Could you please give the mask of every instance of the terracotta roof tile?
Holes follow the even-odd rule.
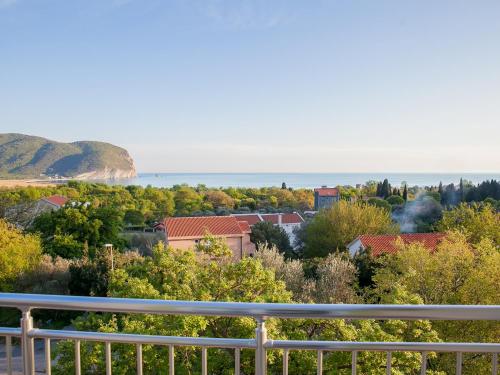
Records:
[[[261,215],[264,220],[265,221],[270,222],[274,224],[278,224],[279,222],[279,215],[281,215],[282,224],[299,224],[305,221],[303,219],[298,213],[294,212],[295,213],[273,214],[263,214]]]
[[[238,225],[239,225],[243,233],[251,233],[251,229],[249,223],[246,221],[238,221]]]
[[[42,198],[42,200],[44,200],[54,205],[59,206],[63,206],[67,203],[69,199],[66,197],[58,195],[53,195],[53,196]]]
[[[439,243],[444,239],[446,233],[409,233],[411,234],[387,235],[362,235],[358,237],[364,247],[370,247],[372,251],[372,256],[377,256],[383,253],[396,253],[397,251],[396,242],[399,236],[405,244],[415,243],[418,242],[423,244],[429,251],[434,251]]]
[[[315,187],[314,192],[319,194],[319,196],[338,196],[339,194],[338,189],[336,188],[316,188]]]
[[[243,232],[237,219],[232,216],[207,216],[205,217],[175,217],[165,219],[165,225],[168,238],[200,238],[207,234],[207,233],[218,236],[242,236]]]
[[[235,216],[238,221],[244,221],[248,222],[249,225],[252,226],[259,222],[263,221],[262,220],[259,215],[260,214],[235,214],[231,216]]]

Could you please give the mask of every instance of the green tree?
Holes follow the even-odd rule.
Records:
[[[144,220],[145,222],[144,216],[141,211],[137,210],[126,210],[124,216],[124,222],[126,225],[139,226],[144,225]]]
[[[372,197],[367,200],[368,205],[369,205],[383,209],[389,212],[391,212],[392,207],[391,206],[391,205],[387,200],[376,197]]]
[[[202,198],[194,189],[187,187],[182,187],[176,191],[174,200],[175,204],[176,211],[178,215],[188,215],[192,213],[201,209],[202,202]]]
[[[2,291],[12,291],[12,287],[13,283],[18,276],[25,272],[31,271],[39,264],[41,255],[41,243],[39,237],[33,234],[24,234],[19,230],[0,218],[0,287]]]
[[[388,181],[388,179],[384,179],[381,188],[381,194],[380,196],[385,199],[391,195],[391,186]]]
[[[341,251],[345,251],[347,244],[361,234],[382,234],[399,233],[398,227],[392,220],[390,214],[387,210],[362,203],[353,203],[340,201],[328,209],[320,211],[304,229],[304,255],[306,258],[323,257],[332,252]]]
[[[500,246],[500,213],[494,208],[488,204],[481,205],[476,203],[469,205],[463,203],[458,206],[450,210],[444,211],[442,219],[437,223],[437,230],[442,231],[457,230],[465,234],[470,242],[475,243],[479,242],[484,238],[489,238],[496,246]]]
[[[402,205],[406,202],[405,201],[401,196],[397,195],[390,195],[386,200],[391,206],[394,205]]]
[[[403,194],[402,196],[405,202],[408,200],[408,191],[406,183],[404,186]]]
[[[219,190],[208,191],[205,198],[211,204],[213,208],[218,209],[233,209],[235,204],[235,200],[230,196],[224,192]]]
[[[280,302],[291,302],[291,294],[286,290],[283,282],[275,280],[274,272],[263,267],[261,262],[251,258],[246,258],[238,262],[232,262],[232,253],[222,240],[211,237],[197,248],[198,254],[191,251],[176,250],[159,245],[155,249],[152,257],[142,258],[133,265],[117,269],[113,273],[110,281],[108,295],[114,297],[122,297],[176,300]],[[255,323],[252,319],[211,317],[144,315],[89,314],[80,318],[74,323],[77,329],[162,335],[222,337],[252,337],[255,329]],[[144,373],[157,373],[168,368],[168,348],[144,346],[143,351]],[[176,374],[200,373],[200,351],[190,348],[176,347]],[[135,366],[134,348],[124,345],[114,345],[113,373],[129,373]],[[96,367],[96,373],[105,372],[103,346],[86,343],[82,345],[82,368]],[[213,349],[210,354],[209,373],[222,373],[233,366],[233,351]],[[61,357],[53,373],[64,374],[73,371],[73,348],[71,343],[61,343],[57,351]],[[244,373],[251,373],[254,353],[242,351],[242,369]],[[271,319],[268,323],[269,333],[279,337],[276,324]],[[270,353],[270,365],[278,361],[277,354]]]
[[[106,243],[112,243],[118,248],[123,246],[123,241],[119,235],[122,227],[123,217],[120,210],[110,207],[93,207],[87,204],[81,204],[74,207],[66,207],[58,210],[45,213],[39,216],[35,219],[31,230],[40,233],[44,251],[53,256],[60,256],[64,258],[79,258],[83,256],[84,245],[87,244],[93,252],[97,249],[102,247]]]
[[[292,293],[286,290],[292,286],[300,287],[302,274],[300,261],[287,261],[275,250],[265,250],[254,258],[246,258],[238,262],[231,262],[231,252],[222,240],[207,236],[196,249],[196,252],[166,248],[161,245],[156,247],[152,257],[138,258],[135,263],[118,268],[111,275],[108,295],[114,297],[146,298],[168,300],[183,300],[265,302],[292,302]],[[79,330],[163,335],[247,338],[254,337],[255,323],[254,319],[187,316],[170,316],[139,314],[91,314],[82,315],[73,324]],[[437,341],[438,339],[429,322],[423,321],[407,322],[393,321],[389,322],[332,320],[326,321],[295,319],[285,320],[267,319],[266,324],[270,338],[310,340],[367,341]],[[319,262],[317,273],[317,293],[313,293],[315,301],[330,302],[351,301],[356,298],[352,285],[355,275],[354,267],[348,259],[333,254]],[[81,357],[82,369],[88,373],[104,373],[104,345],[82,342]],[[200,352],[198,348],[176,346],[175,355],[176,374],[200,373]],[[144,372],[152,374],[163,373],[168,367],[168,348],[143,345]],[[135,365],[135,348],[131,345],[113,345],[113,373],[122,374],[134,373]],[[213,374],[230,374],[233,366],[233,350],[209,349],[208,373]],[[290,352],[290,373],[303,374],[315,374],[315,352]],[[53,374],[66,374],[74,371],[74,344],[70,342],[59,342],[57,349],[58,360]],[[418,370],[420,363],[420,354],[394,353],[393,369],[398,373],[413,373]],[[365,374],[376,374],[385,363],[385,353],[367,353],[359,354],[359,372]],[[325,360],[324,366],[327,373],[350,370],[350,357],[349,353],[333,352]],[[273,374],[281,372],[281,354],[276,351],[268,351],[268,373]],[[254,351],[242,351],[241,356],[242,373],[253,373]],[[391,300],[387,298],[388,303],[419,303],[413,296],[399,295]]]
[[[417,295],[427,304],[500,304],[500,296],[497,289],[500,284],[500,253],[491,240],[486,238],[475,245],[468,244],[466,235],[456,232],[450,232],[438,246],[435,252],[431,252],[421,244],[409,244],[399,243],[399,251],[391,256],[380,258],[381,265],[374,277],[377,296],[383,302],[384,296],[399,293],[403,290]],[[442,340],[450,342],[497,342],[500,335],[500,327],[497,322],[456,322],[445,321],[432,323]],[[464,374],[488,373],[490,361],[480,356],[465,356],[464,361]],[[453,374],[455,363],[447,355],[440,355],[434,368]]]
[[[255,244],[257,249],[260,250],[264,248],[271,248],[275,247],[281,252],[289,255],[292,250],[289,238],[287,234],[281,227],[273,225],[273,223],[269,222],[259,222],[252,227],[252,231],[250,235],[251,241]]]

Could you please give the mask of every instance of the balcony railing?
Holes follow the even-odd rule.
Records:
[[[347,351],[352,353],[352,374],[357,374],[357,354],[362,351],[374,351],[385,352],[387,356],[386,373],[391,375],[392,352],[422,352],[421,375],[426,373],[427,353],[432,352],[456,353],[456,374],[462,374],[462,353],[488,353],[491,357],[493,374],[497,375],[500,343],[433,343],[411,342],[357,342],[273,340],[267,336],[265,321],[269,318],[347,319],[456,320],[500,320],[500,306],[428,305],[334,305],[204,302],[174,301],[44,295],[16,294],[0,293],[0,306],[18,308],[22,313],[20,328],[0,328],[0,336],[6,337],[6,358],[8,375],[12,374],[12,337],[20,337],[21,343],[24,375],[33,375],[35,370],[34,339],[43,339],[45,344],[45,374],[51,374],[50,340],[73,340],[75,350],[75,374],[81,375],[80,342],[85,341],[101,342],[105,344],[106,375],[112,375],[112,344],[121,343],[136,345],[136,373],[143,375],[142,346],[146,344],[167,346],[169,350],[169,374],[174,375],[174,347],[179,346],[192,346],[201,348],[202,375],[207,375],[207,348],[225,348],[234,349],[235,374],[240,375],[240,350],[245,349],[255,349],[255,375],[265,375],[267,370],[266,350],[283,349],[283,374],[288,374],[288,353],[293,350],[311,350],[317,352],[317,374],[322,374],[324,352]],[[69,310],[104,312],[237,317],[252,317],[257,323],[255,338],[242,339],[163,336],[39,329],[34,328],[31,313],[34,309]]]

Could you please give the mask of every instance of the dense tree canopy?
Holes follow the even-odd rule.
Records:
[[[265,248],[271,248],[276,247],[280,251],[284,253],[288,254],[292,251],[292,247],[288,236],[284,229],[278,226],[273,225],[273,223],[269,222],[259,222],[252,227],[252,231],[250,237],[251,241],[255,244],[258,250]]]
[[[500,295],[497,290],[500,283],[500,252],[491,239],[485,238],[475,245],[471,245],[464,234],[457,232],[450,232],[445,240],[438,247],[433,254],[420,244],[407,245],[400,243],[398,253],[380,259],[381,264],[374,278],[376,286],[376,295],[383,302],[387,296],[393,296],[404,291],[418,295],[425,304],[500,304]],[[433,323],[433,327],[438,331],[440,337],[450,342],[497,342],[500,335],[500,327],[497,322],[456,322],[445,321]],[[482,356],[464,356],[464,373],[471,374],[488,373],[490,361]],[[438,358],[435,367],[452,374],[455,364],[453,358],[443,355]]]
[[[0,219],[0,287],[2,291],[12,291],[12,284],[20,274],[33,270],[38,264],[41,254],[41,243],[38,236],[31,234],[24,234],[13,226],[3,220]]]
[[[0,190],[0,215],[20,204],[31,204],[41,197],[56,194],[66,195],[72,202],[58,211],[43,214],[36,219],[28,235],[0,220],[0,287],[9,291],[189,300],[327,303],[375,303],[498,304],[500,227],[499,214],[493,192],[478,204],[461,203],[454,207],[451,202],[468,201],[474,189],[493,191],[496,185],[492,182],[475,187],[464,179],[460,185],[418,188],[405,186],[402,197],[386,183],[379,183],[379,190],[388,194],[387,199],[375,198],[377,183],[371,182],[360,188],[341,187],[341,201],[310,219],[298,234],[300,240],[299,259],[288,259],[283,253],[289,246],[282,230],[266,223],[253,227],[252,240],[260,246],[255,257],[233,262],[227,247],[219,238],[207,237],[192,251],[182,251],[158,245],[150,257],[131,252],[114,253],[114,270],[111,269],[111,254],[103,250],[102,245],[111,242],[122,251],[122,225],[149,225],[169,215],[225,214],[230,212],[307,210],[314,204],[312,190],[283,188],[236,188],[214,189],[201,185],[191,187],[183,185],[167,188],[110,186],[77,182],[55,187]],[[495,341],[500,335],[498,326],[490,323],[452,322],[349,321],[279,320],[270,319],[267,323],[270,337],[280,339],[367,341]],[[255,322],[251,319],[101,314],[82,315],[73,323],[77,329],[117,332],[174,335],[248,338],[254,335]],[[406,226],[405,217],[413,231],[452,231],[433,254],[419,245],[399,245],[400,253],[374,258],[367,252],[352,260],[344,252],[346,244],[361,234],[399,233],[395,220]],[[128,374],[134,370],[134,346],[113,345],[113,373]],[[200,355],[196,348],[177,348],[176,353],[177,374],[199,373]],[[166,348],[144,346],[145,371],[151,373],[164,372],[168,368]],[[290,352],[290,373],[315,374],[315,352]],[[420,366],[420,353],[394,353],[393,374],[415,374]],[[103,373],[103,345],[86,343],[82,347],[82,366]],[[232,351],[209,349],[209,374],[227,374],[232,365]],[[350,373],[350,354],[334,352],[324,356],[324,371],[330,373]],[[359,373],[378,374],[385,363],[385,353],[364,353],[359,353]],[[58,350],[59,359],[55,373],[65,374],[73,371],[73,344],[60,342]],[[430,354],[429,367],[433,374],[453,373],[450,356]],[[465,356],[464,374],[486,373],[490,364],[483,356]],[[269,373],[281,372],[281,352],[269,351]],[[61,326],[69,324],[68,317],[34,315],[40,327],[55,318]],[[252,372],[253,352],[242,352],[242,364],[244,373]],[[42,249],[53,256],[41,255]]]
[[[496,246],[500,246],[500,213],[489,204],[476,204],[468,205],[464,203],[451,210],[445,211],[442,219],[437,225],[438,230],[443,231],[454,230],[458,230],[466,235],[470,242],[477,243],[484,238],[489,238]]]
[[[332,254],[319,263],[316,279],[308,280],[300,270],[302,266],[299,261],[286,261],[278,251],[265,249],[254,258],[246,258],[238,262],[231,262],[231,251],[218,238],[208,237],[197,248],[196,252],[179,250],[157,246],[152,257],[138,258],[113,272],[109,284],[108,296],[177,300],[283,302],[292,302],[296,297],[301,298],[300,283],[310,284],[310,293],[304,298],[316,302],[351,302],[357,298],[352,285],[355,279],[354,267],[349,260]],[[108,314],[88,314],[77,319],[74,323],[77,329],[98,331],[166,335],[246,338],[254,337],[255,320],[246,318]],[[335,320],[320,322],[309,320],[281,320],[269,319],[266,323],[269,335],[273,338],[312,340],[319,339],[354,341],[383,340],[398,341],[409,339],[415,341],[434,341],[439,339],[428,321],[411,322],[393,321],[389,323],[370,321],[353,321]],[[192,374],[200,372],[200,351],[195,348],[176,347],[175,355],[176,374]],[[168,370],[168,348],[143,346],[144,373],[158,373]],[[135,368],[135,348],[131,345],[113,345],[113,373],[128,374]],[[209,349],[209,374],[230,374],[233,366],[233,350]],[[97,373],[104,372],[104,349],[102,344],[82,343],[82,368],[95,367]],[[290,352],[290,373],[315,374],[315,352]],[[63,342],[58,345],[59,362],[54,370],[54,374],[64,374],[73,371],[74,345],[70,342]],[[411,373],[420,367],[420,354],[394,353],[393,369],[402,373]],[[375,373],[385,362],[385,355],[381,353],[360,353],[358,370],[362,373]],[[350,371],[350,355],[338,352],[325,356],[324,371]],[[281,352],[268,351],[268,366],[270,373],[278,373],[281,369]],[[254,351],[242,351],[242,373],[253,373]],[[402,302],[411,302],[409,297]]]
[[[94,207],[88,204],[80,204],[63,208],[59,210],[46,212],[35,219],[31,230],[41,235],[44,251],[54,256],[60,256],[64,258],[82,258],[85,246],[89,247],[93,252],[107,243],[115,244],[114,246],[121,247],[123,240],[119,236],[122,224],[122,213],[116,209],[109,207]]]
[[[323,257],[333,252],[341,251],[345,251],[346,245],[358,236],[362,234],[377,234],[398,233],[398,227],[392,220],[389,212],[383,209],[362,203],[352,203],[341,201],[332,206],[332,208],[320,211],[309,224],[304,227],[302,236],[303,240],[303,253],[306,258]]]

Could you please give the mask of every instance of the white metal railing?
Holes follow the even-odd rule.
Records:
[[[500,306],[487,305],[363,305],[287,304],[175,301],[114,298],[18,294],[0,293],[0,306],[17,308],[22,311],[21,328],[0,328],[0,336],[6,337],[6,352],[7,374],[12,374],[12,337],[20,337],[21,343],[24,375],[33,375],[35,366],[34,353],[34,339],[44,339],[46,374],[51,374],[51,340],[73,340],[75,347],[75,375],[81,375],[80,341],[104,342],[105,349],[106,375],[112,375],[112,344],[117,343],[136,345],[136,373],[142,375],[142,345],[146,344],[167,346],[169,350],[169,374],[174,375],[174,347],[179,346],[196,346],[202,349],[202,374],[207,375],[207,348],[225,348],[234,349],[236,375],[240,375],[240,349],[255,349],[255,375],[265,375],[267,370],[266,350],[275,349],[283,350],[283,374],[288,374],[288,359],[290,350],[312,350],[317,352],[317,374],[322,374],[324,352],[347,351],[352,353],[352,374],[356,374],[358,351],[378,351],[387,353],[386,373],[391,374],[392,352],[422,352],[421,375],[426,373],[427,353],[432,352],[456,353],[456,374],[462,374],[462,353],[490,353],[492,362],[492,374],[497,375],[500,343],[433,343],[411,342],[354,342],[275,340],[268,338],[265,322],[269,318],[350,319],[455,320],[491,320],[500,321]],[[255,338],[242,339],[165,336],[37,329],[33,328],[32,309],[43,309],[152,314],[245,317],[255,318],[257,325]]]

